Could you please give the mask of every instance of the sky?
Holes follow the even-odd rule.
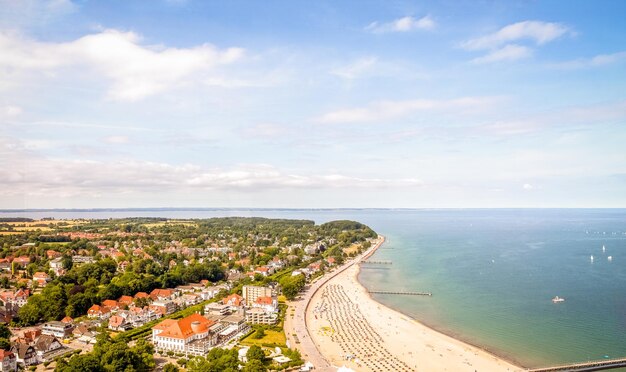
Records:
[[[0,0],[0,209],[150,207],[389,208],[626,207],[626,2],[622,1],[292,1],[236,1],[157,0],[152,1]]]

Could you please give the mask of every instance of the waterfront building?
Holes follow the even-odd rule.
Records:
[[[217,335],[209,330],[211,326],[215,325],[215,321],[210,320],[198,314],[193,314],[179,320],[167,319],[152,328],[152,338],[156,350],[163,352],[171,351],[188,355],[206,355],[210,348],[217,344]]]
[[[271,288],[259,286],[255,286],[245,285],[242,289],[242,294],[245,301],[245,306],[251,306],[255,302],[257,298],[262,297],[272,297],[272,292]]]

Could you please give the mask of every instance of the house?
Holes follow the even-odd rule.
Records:
[[[38,364],[39,362],[35,348],[31,345],[24,343],[15,343],[11,349],[11,350],[16,356],[16,360],[17,364],[23,367],[27,367],[29,366]]]
[[[134,299],[145,298],[150,298],[150,296],[145,292],[139,292],[135,294]]]
[[[169,289],[154,289],[149,295],[152,300],[157,301],[169,300],[173,299],[175,294],[173,290]]]
[[[96,262],[95,261],[95,258],[91,256],[87,256],[75,255],[76,256],[72,256],[72,263],[73,261],[74,265],[79,266],[83,264]]]
[[[33,282],[37,283],[39,287],[45,287],[49,281],[51,281],[50,277],[47,273],[43,272],[36,272],[33,276]]]
[[[320,271],[321,267],[321,262],[319,261],[312,263],[308,265],[309,270],[310,270],[314,273],[318,271]]]
[[[90,343],[95,344],[96,342],[96,332],[92,331],[87,324],[81,322],[73,331],[73,336],[82,342],[86,344]]]
[[[156,301],[149,305],[149,310],[153,311],[153,312],[161,314],[161,316],[169,315],[177,310],[177,305],[172,301]]]
[[[42,330],[42,335],[51,335],[63,339],[69,337],[72,333],[73,328],[74,328],[73,324],[69,323],[65,323],[58,321],[52,321],[44,323]]]
[[[119,305],[122,307],[129,307],[133,302],[133,297],[125,295],[122,295],[118,300]]]
[[[30,262],[30,257],[28,256],[19,256],[21,257],[16,257],[13,261],[14,264],[19,267],[26,267]]]
[[[13,352],[0,349],[0,371],[16,371],[17,369],[17,362],[15,354]]]
[[[11,266],[12,258],[8,257],[6,258],[4,258],[0,259],[0,270],[11,271]]]
[[[34,343],[36,339],[42,335],[42,330],[40,329],[32,329],[23,332],[21,337],[18,337],[17,342],[21,343],[32,344]]]
[[[106,319],[110,317],[111,316],[111,312],[109,308],[94,304],[95,305],[92,305],[88,311],[87,316],[90,318],[102,319]]]
[[[59,252],[52,250],[47,250],[46,253],[47,258],[51,260],[55,258],[60,257],[62,254]]]
[[[0,298],[7,308],[9,305],[17,307],[18,309],[26,304],[30,295],[30,290],[26,289],[19,289],[15,292],[11,291],[7,291],[0,293]]]
[[[60,276],[65,275],[66,271],[63,264],[63,259],[60,257],[56,257],[58,258],[55,258],[49,262],[50,268],[55,274],[55,275]]]
[[[179,320],[167,319],[152,328],[152,339],[156,350],[163,352],[171,351],[188,355],[195,355],[204,356],[217,342],[217,335],[209,330],[216,322],[208,319],[196,313]]]
[[[276,312],[278,308],[278,304],[276,298],[274,298],[267,296],[263,296],[265,297],[258,297],[252,305],[253,308],[260,308],[266,311],[271,312]]]
[[[106,307],[110,309],[112,312],[116,311],[120,309],[120,305],[117,301],[108,299],[106,300],[104,300],[101,304],[102,307]]]
[[[182,308],[194,305],[200,303],[202,300],[201,296],[191,293],[187,293],[178,298],[173,301],[178,304],[178,306]]]
[[[126,320],[134,327],[138,327],[146,323],[160,318],[164,314],[150,310],[147,306],[144,308],[134,307],[128,311],[129,315]]]
[[[53,352],[55,352],[59,350],[64,348],[60,341],[55,337],[51,335],[41,335],[35,342],[34,347],[37,353],[38,359],[45,362],[51,354],[57,354]]]
[[[115,331],[124,331],[133,327],[132,326],[127,320],[127,319],[122,316],[118,315],[114,315],[109,318],[108,323],[108,328]]]
[[[244,301],[243,297],[237,294],[232,294],[222,299],[222,303],[229,306],[237,308],[242,306],[244,302]]]
[[[68,316],[66,316],[60,321],[63,323],[69,324],[73,324],[74,320],[74,319]]]
[[[268,276],[274,273],[274,268],[266,266],[259,266],[261,267],[257,267],[254,271],[254,273],[258,273],[264,276]]]

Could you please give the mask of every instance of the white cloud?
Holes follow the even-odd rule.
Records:
[[[56,71],[65,67],[86,67],[107,78],[111,84],[108,91],[109,99],[125,101],[135,101],[186,84],[193,84],[203,80],[218,66],[230,64],[242,58],[244,51],[240,48],[219,49],[209,44],[205,44],[190,48],[169,48],[162,46],[152,46],[142,45],[140,36],[132,32],[123,32],[115,30],[106,30],[99,33],[88,35],[73,41],[64,43],[46,43],[23,38],[14,34],[0,33],[0,69],[7,71]]]
[[[574,60],[553,64],[550,66],[565,69],[572,69],[591,68],[604,66],[612,64],[626,61],[626,51],[623,51],[610,54],[605,54],[597,55],[591,58],[582,58]]]
[[[573,32],[567,27],[558,23],[554,23],[538,21],[524,21],[508,25],[493,33],[477,38],[468,40],[462,44],[462,47],[468,50],[479,50],[494,49],[500,47],[501,45],[520,40],[530,40],[534,42],[539,46],[559,38],[564,35]]]
[[[353,108],[336,110],[325,114],[314,120],[321,123],[340,123],[363,122],[383,121],[405,116],[420,111],[433,111],[464,110],[467,112],[474,110],[480,110],[486,107],[491,107],[501,99],[493,97],[466,97],[448,100],[435,100],[423,99],[396,101],[384,101],[374,102],[364,107]]]
[[[418,30],[433,30],[436,26],[436,22],[428,15],[419,19],[409,16],[397,19],[387,23],[380,23],[376,21],[369,24],[364,30],[374,33],[404,32],[408,32]]]
[[[22,111],[21,107],[13,105],[7,105],[5,106],[0,106],[0,119],[7,118],[13,118],[20,115]]]
[[[192,164],[177,165],[135,160],[102,162],[98,161],[67,159],[53,159],[40,157],[25,149],[23,144],[16,145],[0,141],[0,154],[6,154],[12,159],[0,171],[0,195],[21,195],[26,196],[41,195],[56,196],[95,195],[115,193],[134,193],[168,191],[183,193],[193,190],[241,190],[254,191],[284,189],[354,188],[375,189],[394,187],[417,187],[423,185],[420,180],[412,178],[401,179],[363,178],[333,172],[325,174],[301,174],[279,169],[263,164],[240,165],[230,168],[208,168]]]
[[[532,190],[536,188],[532,185],[528,183],[524,183],[526,184],[523,184],[522,188],[525,190]]]
[[[105,142],[111,144],[125,144],[129,142],[129,138],[126,136],[109,136],[104,139]]]
[[[487,54],[472,60],[473,63],[490,63],[506,61],[513,61],[529,57],[533,54],[533,48],[519,44],[523,41],[530,41],[536,45],[542,45],[559,38],[567,34],[573,34],[572,30],[562,24],[538,21],[523,21],[508,25],[493,33],[480,37],[468,40],[462,43],[461,47],[470,51],[488,50]]]
[[[526,58],[532,55],[532,49],[527,47],[513,44],[509,44],[499,49],[494,50],[489,52],[487,55],[473,59],[472,62],[477,64],[490,63],[505,61],[513,61],[521,59]]]
[[[365,73],[371,70],[376,64],[378,60],[376,57],[366,57],[357,60],[354,62],[344,66],[331,70],[331,74],[350,80],[355,79],[361,76]]]

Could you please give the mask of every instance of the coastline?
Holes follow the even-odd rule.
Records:
[[[345,366],[358,371],[365,371],[381,369],[414,370],[458,370],[521,371],[522,367],[479,347],[470,344],[438,331],[375,300],[358,280],[360,269],[360,262],[372,256],[385,241],[384,237],[379,236],[379,241],[360,257],[355,259],[347,266],[335,272],[311,293],[306,308],[305,324],[309,334],[319,352],[329,364],[335,367]],[[350,310],[347,319],[343,308]]]

